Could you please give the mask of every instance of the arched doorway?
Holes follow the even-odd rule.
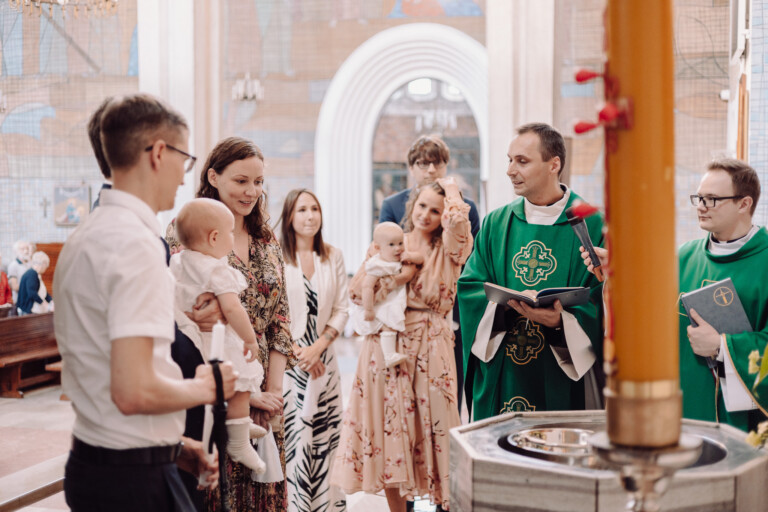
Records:
[[[445,172],[456,179],[465,198],[469,198],[479,205],[484,204],[480,182],[480,146],[477,124],[472,111],[459,89],[451,84],[430,78],[419,78],[401,86],[390,97],[380,113],[373,139],[372,150],[372,228],[377,224],[383,200],[388,196],[412,186],[406,159],[406,151],[419,136],[427,134],[440,136],[450,148],[450,161]]]
[[[472,110],[477,124],[480,143],[480,179],[487,178],[488,118],[487,56],[485,47],[463,32],[444,25],[428,23],[404,24],[381,32],[358,47],[339,69],[331,82],[321,107],[315,139],[315,189],[323,206],[325,238],[343,251],[349,272],[356,270],[370,241],[372,173],[371,147],[374,133],[380,111],[394,91],[405,83],[420,78],[433,78],[453,85],[459,89]]]

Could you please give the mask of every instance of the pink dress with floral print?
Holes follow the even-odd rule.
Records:
[[[446,198],[442,220],[443,234],[428,254],[422,267],[409,284],[404,331],[398,336],[398,351],[409,356],[405,362],[391,369],[384,366],[378,335],[366,336],[361,352],[332,473],[332,483],[351,493],[361,491],[375,493],[384,488],[398,488],[402,496],[429,495],[432,501],[447,507],[449,483],[449,429],[460,424],[451,314],[456,292],[457,279],[472,247],[471,227],[468,218],[469,206],[459,198]],[[406,234],[406,246],[413,235]]]

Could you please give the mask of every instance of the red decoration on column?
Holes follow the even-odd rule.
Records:
[[[587,69],[579,69],[575,74],[575,80],[579,83],[583,83],[589,81],[598,77],[602,76],[602,74],[596,71]]]
[[[598,116],[601,123],[609,123],[614,120],[620,115],[620,111],[618,107],[614,104],[609,102],[601,109]]]
[[[598,127],[599,123],[590,122],[586,121],[578,121],[574,126],[574,132],[577,134],[582,134],[592,130]]]

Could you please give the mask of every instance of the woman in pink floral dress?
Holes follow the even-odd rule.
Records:
[[[392,368],[385,368],[377,334],[366,337],[361,353],[332,474],[332,483],[351,493],[361,491],[376,493],[384,488],[391,512],[405,510],[405,498],[428,494],[433,502],[448,508],[449,472],[449,429],[460,424],[457,402],[456,368],[453,353],[453,334],[450,316],[455,298],[457,278],[472,248],[471,226],[468,218],[469,206],[462,201],[456,182],[450,177],[414,189],[406,209],[406,250],[422,252],[425,264],[408,284],[405,329],[398,338],[398,351],[409,356],[406,361]],[[381,278],[382,285],[376,296],[380,297],[399,284],[392,278]],[[359,271],[349,286],[353,301],[361,295]]]

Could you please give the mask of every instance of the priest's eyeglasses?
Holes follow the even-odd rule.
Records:
[[[415,165],[419,167],[419,169],[423,170],[427,170],[431,164],[436,168],[440,168],[447,164],[441,161],[436,162],[420,159],[415,162]]]
[[[736,196],[718,197],[706,196],[694,195],[690,195],[690,202],[692,206],[697,207],[701,203],[707,208],[713,208],[717,205],[717,201],[721,201],[731,199],[739,199],[745,197],[740,195]]]
[[[186,157],[184,164],[184,170],[185,174],[190,172],[194,167],[197,159],[198,158],[190,154],[171,145],[166,143],[166,147],[181,154]],[[145,148],[145,152],[151,151],[154,146],[154,144]]]

